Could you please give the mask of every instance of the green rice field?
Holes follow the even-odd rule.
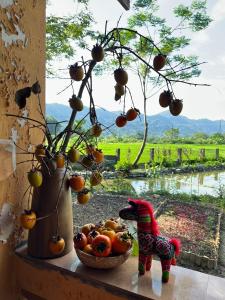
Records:
[[[219,149],[219,157],[225,159],[225,145],[204,145],[182,144],[151,144],[147,143],[139,163],[148,163],[150,160],[150,149],[153,148],[155,149],[154,161],[159,163],[164,160],[169,161],[176,161],[178,158],[178,148],[182,148],[182,161],[201,161],[200,152],[201,149],[205,149],[205,160],[214,160],[216,157],[216,149]],[[132,162],[135,158],[140,148],[141,143],[99,143],[98,148],[103,150],[105,155],[116,155],[116,149],[120,149],[121,154],[120,159],[121,162]]]

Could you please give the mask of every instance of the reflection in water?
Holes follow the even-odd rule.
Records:
[[[138,180],[130,179],[129,181],[137,193],[138,194],[149,191],[154,192],[158,190],[163,190],[167,191],[171,193],[183,193],[200,195],[207,194],[214,196],[218,195],[219,188],[223,188],[225,193],[225,171],[216,171],[212,172],[207,172],[203,173],[171,175],[162,176],[158,178],[142,179],[136,179]]]

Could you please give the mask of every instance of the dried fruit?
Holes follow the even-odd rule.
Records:
[[[65,158],[63,154],[60,153],[55,156],[56,164],[57,168],[64,168],[65,162]]]
[[[159,98],[159,102],[160,106],[165,107],[169,106],[173,99],[172,93],[168,90],[169,91],[165,91],[160,94]]]
[[[85,156],[82,158],[81,164],[86,168],[91,168],[93,166],[94,162],[94,158],[92,154]]]
[[[80,153],[76,148],[72,147],[69,151],[68,153],[68,157],[70,161],[70,162],[74,163],[78,161],[80,157]]]
[[[30,210],[23,210],[25,211],[21,214],[20,219],[21,226],[26,229],[31,229],[35,226],[36,222],[36,215],[34,211]]]
[[[174,116],[176,116],[180,114],[183,108],[183,104],[182,100],[176,99],[172,101],[169,106],[170,113]]]
[[[114,71],[114,76],[115,80],[117,83],[118,84],[123,86],[127,84],[128,80],[128,75],[126,71],[122,68],[119,68]]]
[[[77,197],[77,199],[78,203],[82,204],[86,204],[90,199],[91,195],[89,190],[85,188],[86,189],[81,190],[83,191],[78,192]]]
[[[123,85],[117,84],[116,84],[114,88],[115,88],[115,93],[116,95],[121,97],[121,96],[125,94],[125,89]]]
[[[75,174],[69,179],[70,188],[71,187],[74,191],[79,192],[84,189],[85,184],[85,180],[83,176]]]
[[[101,183],[101,182],[103,178],[102,174],[97,171],[96,171],[92,173],[90,178],[90,182],[91,186],[95,186]]]
[[[21,109],[25,107],[26,105],[26,98],[30,97],[31,93],[31,88],[29,87],[25,87],[25,88],[17,90],[15,94],[15,101],[19,107]]]
[[[71,79],[75,80],[76,81],[81,81],[83,79],[84,75],[84,71],[82,66],[78,66],[78,65],[76,62],[75,64],[70,66],[69,71],[69,72]]]
[[[45,156],[46,152],[45,147],[41,144],[40,144],[36,146],[35,152],[35,156],[38,161],[41,162]]]
[[[83,103],[81,99],[75,95],[73,95],[72,98],[69,99],[69,103],[71,108],[74,110],[78,111],[82,111],[83,109]]]
[[[93,48],[91,52],[91,53],[93,60],[96,60],[94,61],[99,62],[103,60],[104,58],[104,50],[102,46],[97,44],[93,47]]]
[[[140,113],[138,109],[134,108],[132,108],[128,110],[126,114],[126,117],[127,121],[131,121],[135,120],[139,113]]]
[[[32,85],[31,90],[34,94],[40,94],[41,92],[41,87],[38,81],[37,81]]]
[[[99,123],[97,123],[93,125],[91,129],[91,135],[95,137],[99,137],[101,135],[102,131],[102,129]]]
[[[126,125],[127,121],[127,119],[125,115],[121,114],[121,115],[117,117],[115,122],[118,128],[119,127],[124,127]]]
[[[104,161],[104,155],[102,151],[103,150],[97,149],[95,150],[94,150],[92,154],[95,162],[98,163],[100,163]]]
[[[31,185],[31,186],[36,187],[36,188],[41,186],[43,179],[42,173],[36,169],[32,169],[28,174],[28,179]]]
[[[164,67],[166,63],[166,55],[158,54],[158,55],[154,57],[153,62],[153,64],[154,70],[158,71]]]
[[[57,255],[61,254],[64,250],[65,246],[65,242],[63,238],[59,236],[55,237],[52,237],[49,242],[49,249],[52,254]]]

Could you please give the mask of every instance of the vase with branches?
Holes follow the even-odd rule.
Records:
[[[64,255],[73,248],[73,220],[71,190],[76,193],[77,201],[82,204],[87,203],[91,197],[90,193],[93,187],[101,183],[103,179],[102,170],[104,155],[98,147],[98,139],[104,131],[110,130],[110,126],[105,126],[98,121],[93,94],[93,71],[100,62],[113,59],[115,86],[115,101],[120,101],[123,107],[122,112],[111,126],[123,127],[137,118],[139,114],[138,104],[133,101],[131,90],[128,86],[129,82],[128,73],[126,69],[126,58],[129,54],[132,59],[142,63],[145,69],[146,79],[150,72],[155,74],[157,79],[164,81],[167,90],[164,96],[164,106],[168,106],[172,115],[179,115],[183,106],[182,101],[177,98],[173,89],[174,83],[185,84],[196,86],[205,84],[198,84],[186,81],[178,76],[185,71],[194,68],[198,64],[182,67],[182,63],[178,66],[173,67],[168,57],[160,49],[152,39],[132,29],[117,27],[107,32],[107,22],[104,34],[100,35],[96,43],[91,50],[91,56],[89,60],[82,59],[69,66],[68,70],[70,83],[66,88],[72,88],[72,95],[68,102],[71,108],[71,116],[64,129],[56,130],[61,122],[50,123],[55,126],[55,136],[50,133],[47,120],[42,109],[40,98],[41,88],[37,80],[31,87],[24,87],[16,92],[15,100],[20,109],[24,109],[31,93],[36,95],[42,120],[40,121],[24,116],[12,114],[6,114],[10,117],[18,117],[26,120],[28,124],[38,128],[43,131],[43,143],[36,146],[35,152],[28,152],[31,156],[31,169],[28,175],[30,185],[23,195],[28,195],[28,203],[26,209],[21,216],[21,224],[25,229],[29,229],[28,246],[29,255],[42,258],[50,258]],[[135,40],[150,48],[152,59],[148,61],[144,58],[131,47]],[[82,97],[85,90],[89,93],[89,112],[75,125],[76,118],[83,109]],[[90,123],[90,128],[84,130],[79,124],[89,117]],[[131,109],[126,109],[126,97],[130,97],[132,105]],[[125,33],[132,37],[132,43],[128,44],[124,38]],[[79,173],[74,171],[79,164],[84,170]],[[81,82],[78,90],[74,90],[74,82]],[[174,78],[174,72],[179,75]]]

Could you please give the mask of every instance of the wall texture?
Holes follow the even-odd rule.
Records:
[[[126,297],[122,292],[113,293],[109,291],[103,287],[100,287],[90,283],[88,280],[81,280],[76,277],[73,277],[72,274],[69,275],[62,271],[50,269],[45,266],[41,266],[34,263],[28,262],[19,257],[17,257],[15,262],[18,281],[22,291],[25,296],[30,300],[104,300],[128,300],[128,296]],[[129,300],[138,299],[135,297],[129,297]]]
[[[14,100],[15,91],[26,86],[31,86],[38,79],[42,88],[41,101],[44,106],[44,86],[45,64],[45,0],[0,0],[0,139],[12,139],[24,150],[32,150],[35,144],[40,143],[43,138],[42,131],[36,128],[32,128],[31,124],[25,123],[18,117],[6,117],[5,114],[9,113],[41,120],[40,114],[38,111],[38,104],[36,96],[32,95],[27,102],[26,108],[22,110],[19,109]],[[19,299],[17,292],[16,282],[14,276],[13,253],[13,249],[16,243],[20,240],[21,236],[17,218],[15,220],[15,228],[9,241],[4,245],[0,243],[0,299],[9,300],[15,300]],[[12,204],[15,215],[19,214],[23,207],[27,207],[27,203],[26,198],[22,200],[24,192],[28,185],[26,175],[26,171],[30,168],[29,163],[18,164],[15,174],[8,175],[0,181],[0,214],[4,203],[8,202]],[[17,163],[29,159],[29,155],[17,154]],[[16,152],[22,152],[18,147]],[[0,158],[0,162],[4,158]]]

